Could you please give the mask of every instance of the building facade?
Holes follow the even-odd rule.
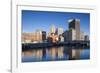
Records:
[[[80,32],[80,40],[85,40],[84,32]]]
[[[56,28],[55,25],[52,24],[50,29],[50,33],[55,33],[56,32]]]
[[[70,30],[65,31],[63,35],[64,37],[64,41],[71,41],[76,40],[76,30],[72,29],[68,29]]]
[[[72,41],[77,39],[76,36],[76,30],[74,29],[69,29],[69,33],[68,34],[69,38],[68,39]]]
[[[63,34],[64,31],[63,28],[62,29],[61,27],[57,29],[57,34],[58,36]]]
[[[46,31],[42,31],[42,41],[46,41],[47,37],[46,39],[47,35],[46,37]]]
[[[41,42],[42,42],[46,40],[46,32],[45,31],[37,30],[36,32],[30,33],[22,33],[22,42],[30,43],[33,42],[33,43],[38,42],[36,43]]]
[[[87,35],[85,35],[85,41],[89,41],[89,36]]]
[[[76,30],[76,40],[80,40],[80,19],[70,19],[69,21],[68,19],[69,30],[72,29]]]

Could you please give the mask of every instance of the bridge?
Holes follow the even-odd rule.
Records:
[[[90,41],[69,41],[65,42],[61,42],[53,43],[48,42],[36,43],[22,43],[22,51],[31,49],[40,48],[54,47],[64,46],[73,47],[71,46],[76,47],[90,47]]]

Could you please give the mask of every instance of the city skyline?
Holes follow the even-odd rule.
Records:
[[[64,31],[68,30],[68,20],[71,19],[76,19],[74,18],[80,19],[80,26],[81,32],[82,30],[85,34],[89,35],[90,34],[89,30],[90,32],[90,14],[88,13],[79,13],[65,12],[54,12],[48,11],[50,12],[46,11],[38,11],[26,10],[22,10],[22,31],[25,32],[34,32],[39,29],[48,32],[46,33],[50,32],[51,25],[53,25],[57,28],[63,28]]]

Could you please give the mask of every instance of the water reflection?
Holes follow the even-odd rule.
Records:
[[[26,51],[23,51],[22,54],[22,62],[31,62],[46,61],[50,61],[65,60],[76,60],[83,59],[81,60],[85,59],[89,59],[90,55],[90,50],[85,48],[78,48],[72,47],[68,47],[60,46],[62,47],[57,47],[47,48],[41,49],[43,48],[38,49],[34,49]]]

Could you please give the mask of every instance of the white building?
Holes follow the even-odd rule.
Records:
[[[50,30],[51,33],[55,33],[56,29],[56,28],[52,23]]]
[[[59,27],[57,31],[58,35],[61,35],[63,32],[64,31],[63,28],[60,27],[60,29]]]
[[[69,35],[68,33],[69,39],[70,40],[76,40],[76,30],[74,29],[69,29]]]
[[[85,40],[84,32],[80,32],[80,40]]]

